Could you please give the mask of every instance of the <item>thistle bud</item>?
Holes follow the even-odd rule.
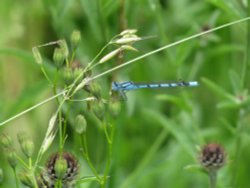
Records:
[[[5,134],[1,134],[0,137],[0,141],[2,146],[7,149],[12,147],[12,140],[9,135]]]
[[[226,159],[225,153],[222,147],[218,144],[210,143],[212,144],[205,145],[202,150],[200,156],[200,161],[201,165],[207,169],[208,170],[217,170],[222,167],[225,163]]]
[[[81,134],[85,132],[86,132],[87,124],[85,117],[83,115],[79,114],[79,116],[78,114],[75,120],[75,124],[74,127],[75,131],[79,134]]]
[[[72,183],[75,179],[78,174],[79,168],[78,162],[76,160],[73,156],[69,153],[64,152],[61,156],[59,153],[57,153],[51,156],[47,164],[47,167],[43,174],[41,175],[41,179],[47,182],[41,182],[46,185],[49,181],[51,185],[52,184],[58,180],[60,174],[60,177],[66,185],[67,184]],[[65,166],[66,166],[66,170],[64,170]],[[59,162],[56,161],[60,160],[59,161]],[[66,165],[65,164],[66,161]]]
[[[14,170],[17,164],[17,158],[16,154],[14,150],[9,150],[7,153],[7,159],[10,166],[11,166]]]
[[[64,50],[60,48],[55,48],[53,56],[53,58],[55,65],[59,68],[62,66],[65,59],[65,57]]]
[[[71,40],[71,44],[74,50],[75,49],[78,47],[78,46],[81,39],[81,35],[80,31],[76,30],[74,30],[71,35],[70,42]]]
[[[22,184],[31,188],[34,188],[35,186],[35,184],[32,179],[32,175],[27,172],[22,172],[19,174],[19,178]]]
[[[55,165],[55,175],[56,175],[58,179],[62,179],[64,178],[67,171],[67,161],[61,156],[56,160]]]

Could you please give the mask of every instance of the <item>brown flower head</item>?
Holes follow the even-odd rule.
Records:
[[[201,152],[200,157],[200,163],[208,170],[216,170],[223,166],[225,163],[226,158],[224,150],[219,144],[212,143],[204,146]]]
[[[64,187],[70,187],[67,185],[72,185],[78,174],[79,170],[79,166],[77,160],[69,153],[65,152],[60,155],[60,153],[53,154],[49,159],[45,168],[42,173],[38,179],[39,185],[39,187],[45,187],[50,188],[54,187],[55,183],[58,179],[61,179],[64,184],[63,188]],[[62,160],[66,162],[66,167],[64,164],[60,164]],[[61,177],[57,177],[59,173]],[[65,170],[63,167],[64,165],[66,168]]]

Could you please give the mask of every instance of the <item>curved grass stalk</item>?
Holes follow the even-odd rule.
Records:
[[[13,120],[33,110],[37,108],[38,107],[42,106],[42,105],[47,103],[55,99],[60,96],[65,94],[67,90],[65,90],[61,92],[56,95],[53,96],[43,101],[42,101],[39,103],[21,112],[2,122],[1,121],[0,126],[2,126],[7,123],[8,123]]]
[[[245,17],[247,18],[240,19],[214,28],[188,37],[183,39],[164,46],[157,49],[148,53],[142,55],[138,57],[124,63],[120,65],[114,67],[97,75],[85,80],[84,83],[80,83],[81,85],[85,85],[86,83],[97,79],[114,71],[129,65],[134,62],[145,58],[149,56],[169,48],[178,45],[182,43],[196,38],[201,36],[230,26],[240,23],[250,20],[250,17]],[[80,75],[74,82],[69,89],[67,89],[39,103],[8,119],[0,123],[0,127],[1,126],[19,117],[48,102],[60,96],[65,94],[66,92],[70,93],[76,84],[79,79],[80,79],[82,74],[90,67],[96,59],[101,53],[98,53],[98,54],[90,64],[89,63],[90,66],[87,66]],[[110,43],[108,43],[101,51],[107,47]],[[74,94],[77,91],[73,91]]]

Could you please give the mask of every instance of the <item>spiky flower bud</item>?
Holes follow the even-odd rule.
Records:
[[[211,170],[217,170],[223,166],[225,164],[226,158],[224,150],[219,144],[211,143],[206,145],[202,148],[202,150],[200,156],[200,162],[206,169],[210,171]]]
[[[78,47],[78,46],[81,39],[81,35],[80,31],[76,30],[75,29],[72,33],[70,38],[71,44],[74,50],[75,49]]]
[[[7,159],[10,166],[11,166],[14,170],[17,164],[17,157],[15,151],[11,149],[12,150],[7,151]]]
[[[56,160],[55,165],[55,175],[56,175],[58,179],[63,179],[67,171],[67,166],[68,168],[67,163],[67,162],[62,156],[58,156],[60,157]]]
[[[12,140],[9,135],[5,134],[1,134],[0,137],[0,141],[2,146],[7,149],[12,147]]]
[[[64,53],[64,50],[61,48],[55,48],[53,56],[54,64],[55,62],[56,67],[60,68],[63,64],[64,61],[66,57]]]
[[[3,181],[3,177],[4,179],[3,172],[3,171],[0,167],[0,185]]]
[[[32,175],[27,172],[24,171],[19,174],[19,178],[22,184],[31,188],[34,188],[35,186],[35,184],[32,179]]]
[[[48,161],[46,168],[39,178],[39,183],[40,187],[43,187],[43,185],[49,185],[49,187],[53,187],[58,180],[61,179],[64,185],[70,185],[74,184],[74,180],[75,180],[77,175],[78,175],[79,170],[79,166],[77,160],[69,153],[65,152],[60,155],[61,154],[57,153],[51,156]],[[65,167],[66,166],[66,170],[64,169]],[[62,186],[65,187],[69,187],[67,186]],[[66,165],[65,164],[66,161]]]
[[[79,116],[78,114],[75,120],[75,124],[74,127],[75,131],[79,134],[81,134],[85,132],[86,132],[87,127],[87,123],[85,117],[83,115],[79,114]]]

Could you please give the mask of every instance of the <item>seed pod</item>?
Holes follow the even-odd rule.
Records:
[[[101,87],[98,83],[94,82],[92,82],[87,86],[89,86],[88,89],[89,87],[89,92],[95,97],[98,99],[101,97]]]
[[[74,80],[74,77],[73,72],[71,68],[66,67],[61,71],[63,71],[62,75],[63,73],[63,78],[66,85],[70,85]]]
[[[105,111],[105,107],[102,101],[95,101],[91,103],[91,106],[94,113],[97,118],[102,121],[104,119]]]
[[[79,116],[78,114],[75,120],[75,124],[74,127],[75,131],[79,134],[81,134],[85,132],[86,132],[87,124],[85,117],[83,115],[79,114]]]
[[[32,179],[32,175],[27,172],[23,171],[25,172],[21,172],[19,175],[19,178],[22,184],[31,188],[34,188],[35,186],[35,184]]]
[[[60,48],[63,50],[64,55],[65,59],[67,58],[69,53],[68,46],[65,40],[60,40],[59,43]]]
[[[12,140],[10,136],[6,134],[1,134],[0,137],[0,141],[2,146],[7,149],[12,147]]]
[[[21,147],[22,152],[26,155],[27,158],[30,158],[32,155],[34,151],[34,144],[31,140],[26,132],[22,132],[18,133],[17,137],[20,145]]]
[[[81,39],[81,35],[80,31],[76,30],[75,29],[72,33],[70,38],[71,44],[74,50],[75,49],[78,47],[78,46]]]
[[[26,155],[27,158],[30,158],[32,155],[34,151],[34,143],[30,140],[26,140],[28,141],[24,141],[21,145],[22,152]]]
[[[7,153],[7,159],[10,166],[14,169],[16,168],[17,162],[17,157],[15,151],[11,149],[12,150],[8,150]]]
[[[217,170],[223,166],[225,164],[226,158],[224,150],[219,144],[211,143],[206,145],[205,145],[202,150],[200,156],[200,161],[201,165],[205,167],[208,170]]]
[[[28,140],[29,138],[28,134],[26,132],[22,131],[23,132],[19,132],[17,135],[17,138],[20,145],[24,142]]]
[[[66,57],[64,53],[64,50],[60,48],[55,48],[54,52],[53,57],[54,62],[57,68],[60,68],[63,64],[64,61]]]
[[[108,109],[109,107],[109,111],[112,117],[113,115],[114,119],[116,117],[119,115],[121,109],[121,105],[119,101],[110,101],[109,104]]]

